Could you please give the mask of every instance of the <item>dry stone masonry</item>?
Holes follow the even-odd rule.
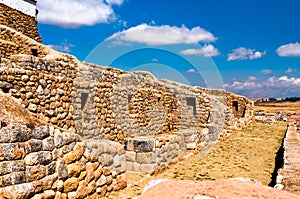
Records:
[[[38,32],[36,18],[35,18],[37,10],[36,9],[36,1],[34,0],[0,0],[0,24],[2,24],[14,29],[35,40],[39,42],[41,42],[41,38]]]
[[[28,31],[21,26],[23,20],[31,24],[32,16],[8,6],[0,1],[1,10],[0,15],[1,23],[0,48],[1,52],[0,67],[0,89],[12,98],[17,99],[25,111],[29,111],[31,115],[39,121],[39,125],[7,123],[5,118],[0,117],[0,198],[83,198],[88,196],[92,198],[103,196],[108,192],[120,190],[126,186],[126,171],[132,171],[152,173],[160,170],[175,162],[189,150],[199,150],[204,156],[218,140],[231,134],[233,130],[246,125],[253,120],[253,105],[251,101],[244,97],[233,94],[223,90],[211,90],[198,87],[193,87],[167,80],[158,80],[152,74],[145,72],[128,72],[113,68],[100,66],[78,61],[75,57],[57,52],[39,43],[40,39],[35,27]],[[3,11],[14,13],[19,17],[14,24],[9,24],[7,16]]]

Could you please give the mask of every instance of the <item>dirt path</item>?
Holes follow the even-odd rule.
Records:
[[[140,194],[144,186],[153,179],[162,178],[166,179],[187,180],[208,180],[225,179],[239,177],[249,178],[261,181],[262,185],[267,185],[270,183],[273,170],[274,170],[276,153],[280,146],[286,130],[286,123],[279,122],[281,123],[269,124],[255,123],[240,131],[235,132],[234,134],[222,141],[218,142],[208,156],[204,157],[200,157],[196,152],[186,159],[170,166],[169,168],[153,176],[128,172],[128,187],[121,191],[107,196],[107,198],[132,198]]]

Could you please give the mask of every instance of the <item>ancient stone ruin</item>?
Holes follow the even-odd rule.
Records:
[[[37,30],[34,11],[36,14],[35,1],[24,0],[0,0],[0,27],[0,50],[1,54],[0,73],[1,104],[7,105],[0,119],[0,198],[83,198],[87,196],[94,198],[105,195],[109,192],[121,189],[126,186],[126,171],[131,171],[152,173],[160,170],[177,161],[188,150],[198,150],[205,156],[217,141],[229,135],[233,129],[241,128],[253,120],[253,103],[248,99],[223,90],[213,90],[185,85],[171,81],[158,79],[146,72],[128,72],[109,67],[105,67],[79,61],[73,56],[57,52],[40,43],[41,39]],[[17,107],[18,114],[14,115],[10,106]],[[17,115],[23,113],[27,116],[19,120]],[[30,122],[32,117],[35,122]]]

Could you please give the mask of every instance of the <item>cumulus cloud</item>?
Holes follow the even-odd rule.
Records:
[[[69,53],[71,52],[71,48],[75,46],[74,44],[71,44],[66,41],[68,40],[65,40],[65,41],[58,45],[51,45],[53,44],[47,45],[47,46],[57,51],[59,51],[65,53]]]
[[[300,45],[297,41],[296,43],[292,43],[280,46],[276,51],[279,56],[286,57],[300,57]]]
[[[238,47],[240,48],[233,49],[231,53],[228,54],[228,56],[227,61],[240,60],[244,60],[251,59],[249,60],[257,59],[263,57],[266,53],[266,51],[262,52],[257,51],[253,49],[248,49],[244,47]]]
[[[285,96],[292,95],[296,93],[300,93],[300,78],[284,76],[278,77],[273,76],[262,82],[256,82],[252,80],[248,80],[243,82],[237,81],[235,81],[231,84],[226,84],[225,83],[224,88],[233,92],[249,96],[250,97],[266,97],[281,96]]]
[[[94,25],[98,23],[107,23],[115,20],[116,18],[115,14],[113,10],[112,5],[121,5],[123,2],[123,0],[107,0],[105,3],[104,0],[84,0],[86,1],[78,0],[41,0],[37,2],[37,7],[39,11],[37,18],[39,23],[55,25],[66,28],[74,28],[79,27],[85,25],[89,26]]]
[[[289,68],[284,72],[287,73],[291,73],[295,71],[296,70],[291,69],[293,68]]]
[[[141,24],[136,26],[120,32],[117,32],[107,39],[110,40],[119,40],[128,42],[132,42],[143,43],[152,46],[158,45],[181,44],[196,44],[200,42],[214,42],[217,38],[213,34],[204,29],[200,27],[196,27],[189,29],[184,26],[180,27],[166,25],[158,26],[145,24]]]
[[[196,49],[188,49],[180,51],[181,54],[186,55],[198,55],[206,57],[218,56],[220,54],[217,48],[216,49],[213,45],[209,44],[210,45],[206,45],[202,48]]]
[[[266,74],[271,74],[272,72],[273,71],[268,69],[264,69],[260,71],[261,73]]]

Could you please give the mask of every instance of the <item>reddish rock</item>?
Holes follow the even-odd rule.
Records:
[[[151,187],[142,194],[138,199],[150,199],[157,198],[172,199],[176,199],[187,198],[187,196],[193,198],[198,195],[199,196],[205,196],[213,198],[225,199],[238,198],[261,198],[270,199],[268,198],[277,199],[299,199],[299,196],[288,192],[287,191],[279,190],[252,182],[245,182],[237,180],[217,180],[215,181],[168,181],[162,182],[158,184],[153,187]]]

